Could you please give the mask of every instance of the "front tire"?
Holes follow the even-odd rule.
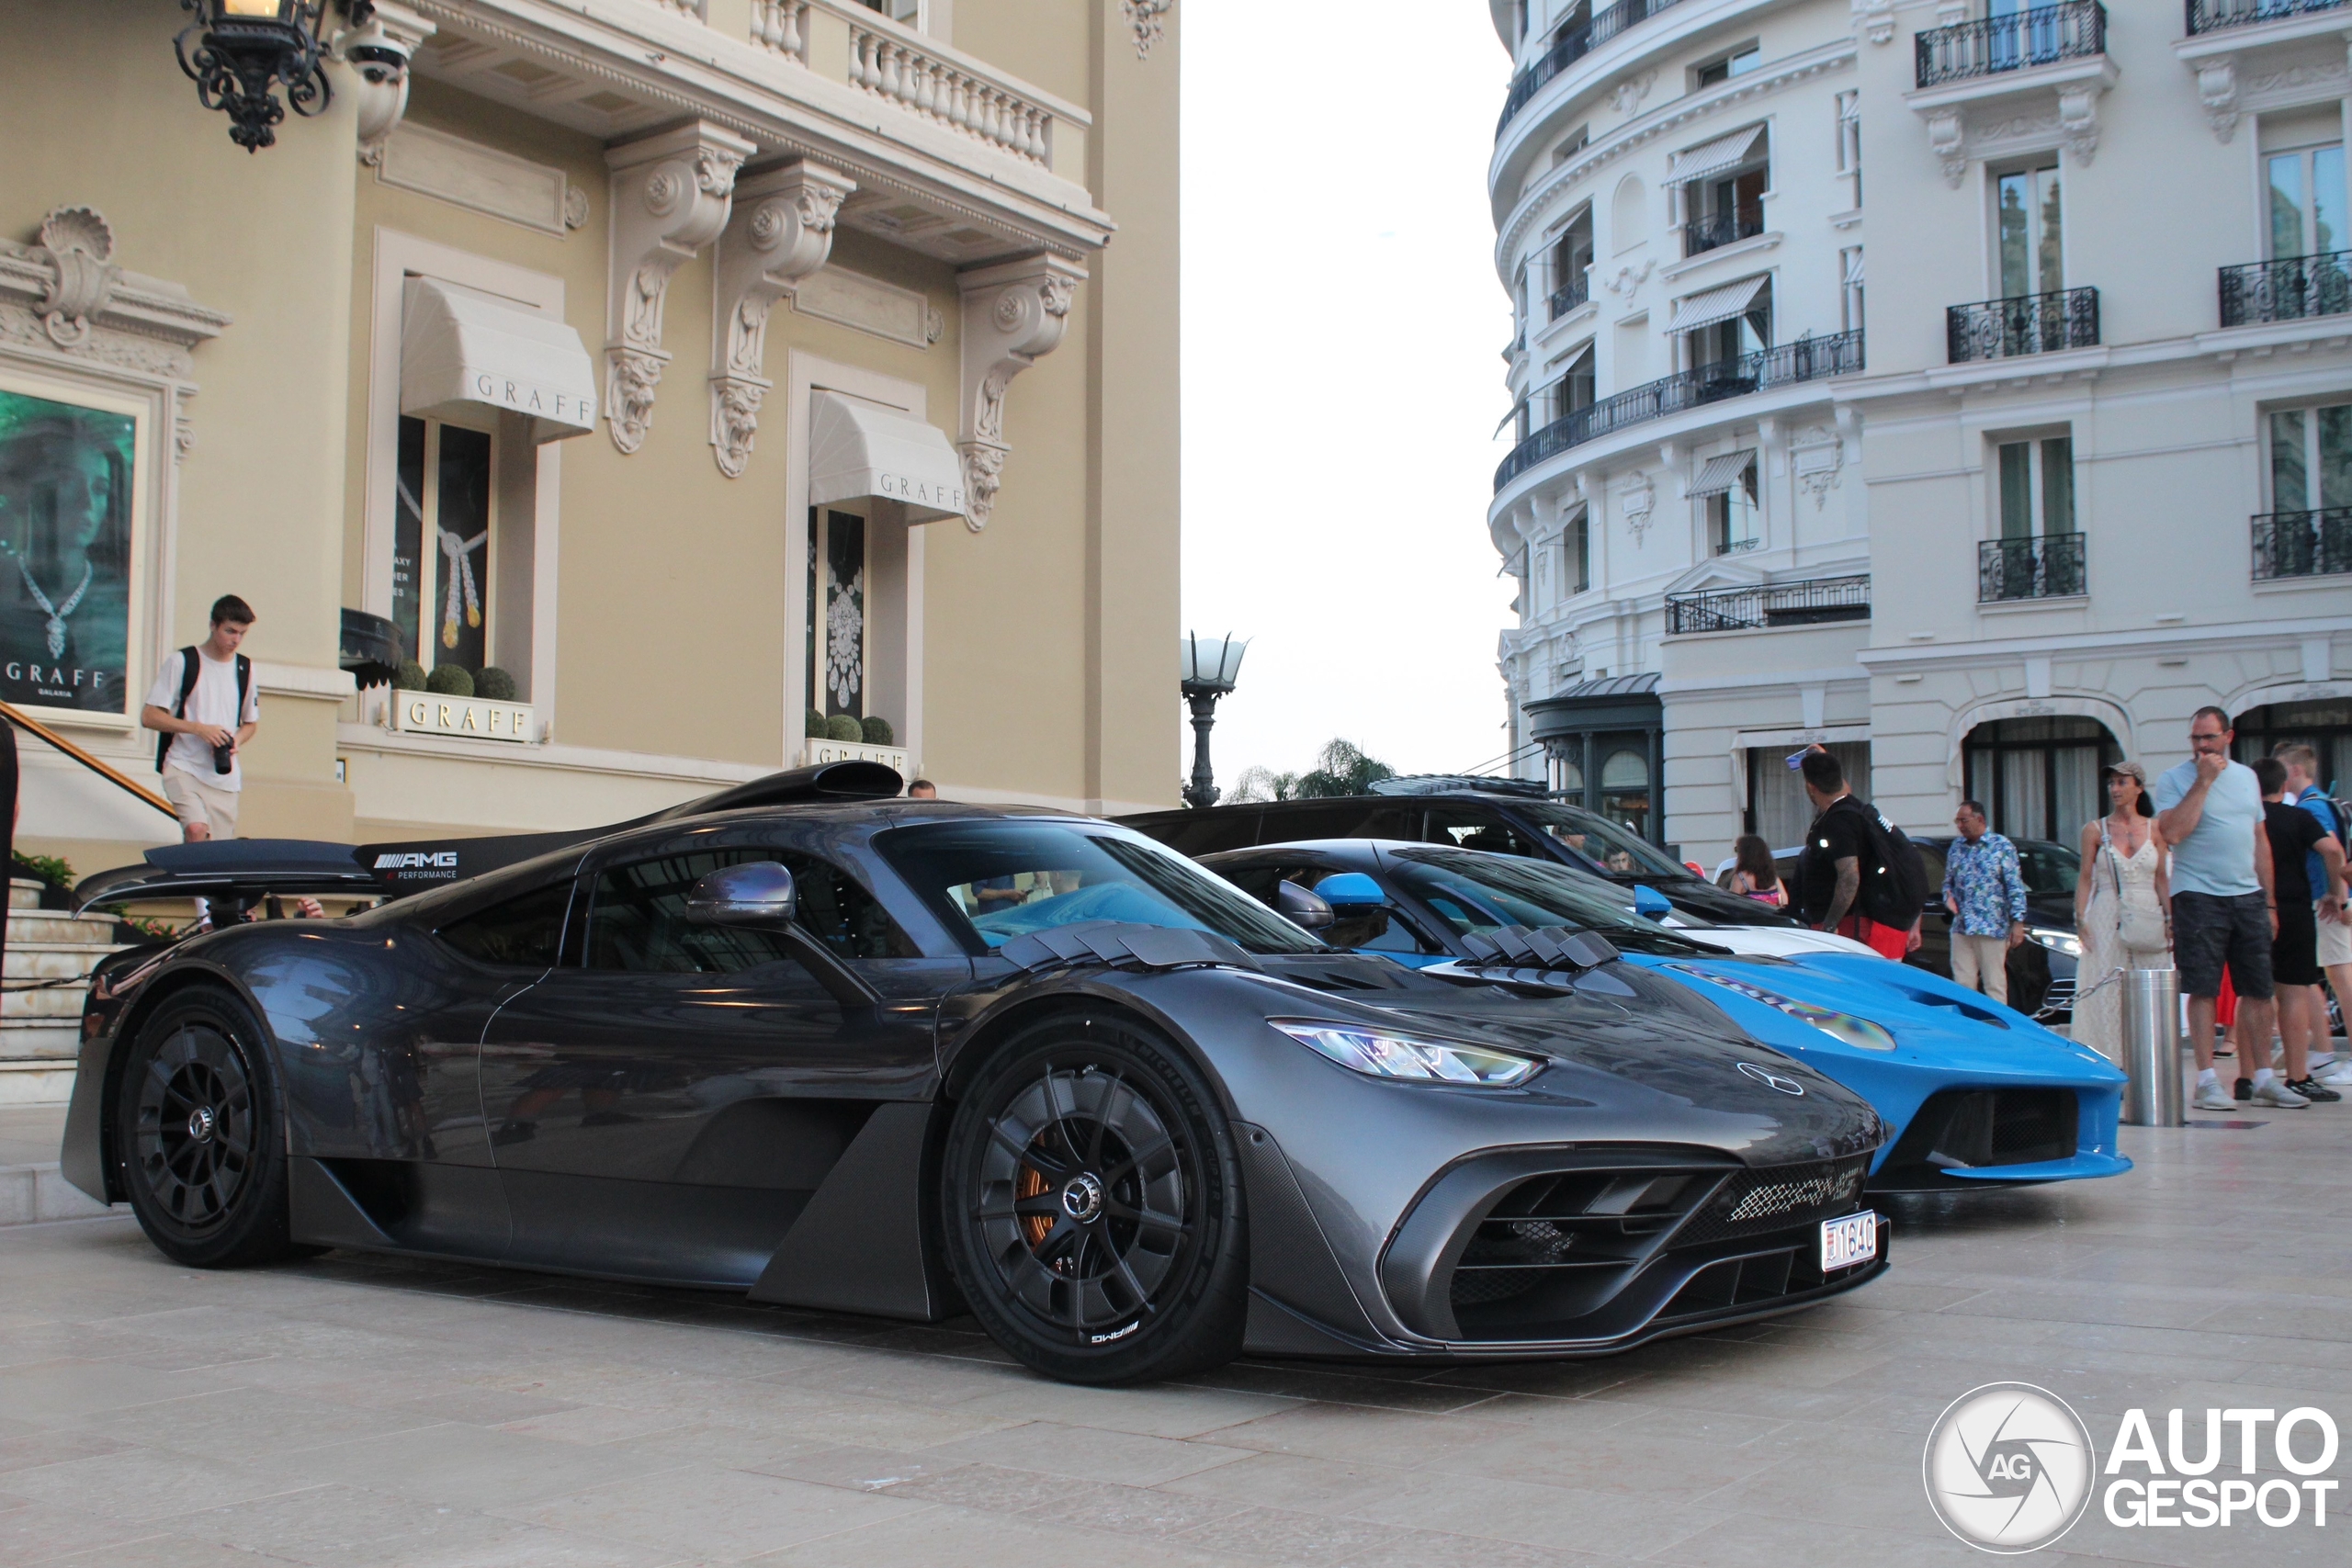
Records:
[[[1023,1030],[984,1066],[955,1111],[942,1163],[941,1212],[950,1263],[971,1310],[996,1340],[1028,1367],[1065,1382],[1110,1385],[1165,1380],[1218,1366],[1239,1353],[1247,1308],[1248,1251],[1238,1156],[1230,1127],[1197,1068],[1164,1037],[1125,1020],[1059,1018]]]
[[[260,1029],[242,1005],[229,996],[203,990],[167,1000],[140,1029],[126,1062],[114,1103],[115,1152],[122,1188],[151,1243],[176,1264],[205,1269],[243,1267],[277,1261],[301,1251],[291,1241],[288,1168],[281,1107]]]

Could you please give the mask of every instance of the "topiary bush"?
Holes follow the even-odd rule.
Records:
[[[819,709],[809,708],[806,710],[805,737],[816,739],[829,739],[830,732],[826,716]]]
[[[827,727],[827,738],[832,740],[850,743],[863,743],[865,737],[863,726],[856,717],[846,715],[837,715],[829,719]]]
[[[482,699],[511,702],[517,700],[517,685],[513,675],[499,666],[486,667],[474,676],[472,694]]]
[[[869,745],[887,747],[895,745],[894,728],[887,719],[878,716],[867,716],[862,721],[863,741]]]
[[[424,666],[413,659],[403,660],[391,683],[394,690],[421,691],[428,690],[428,675]]]
[[[472,674],[462,666],[452,664],[438,664],[433,671],[427,681],[425,689],[435,694],[465,697],[473,696],[475,689]]]

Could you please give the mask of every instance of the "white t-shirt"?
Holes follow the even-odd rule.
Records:
[[[258,680],[250,682],[241,716],[239,711],[235,659],[216,661],[198,649],[198,677],[181,717],[233,730],[258,718]],[[174,734],[164,765],[187,773],[214,788],[233,791],[242,788],[241,760],[225,775],[215,772],[212,749],[200,736],[190,734]],[[175,649],[166,657],[144,702],[171,714],[177,704],[184,664],[182,652]]]

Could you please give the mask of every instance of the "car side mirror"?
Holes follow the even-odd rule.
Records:
[[[791,872],[779,863],[770,861],[741,863],[715,870],[698,880],[687,895],[685,917],[694,923],[712,926],[772,928],[790,925],[797,916],[797,893]]]
[[[1363,873],[1340,873],[1324,878],[1314,890],[1329,907],[1337,919],[1345,919],[1368,916],[1386,907],[1385,896],[1375,879]]]
[[[1315,933],[1331,928],[1335,921],[1333,907],[1320,894],[1289,879],[1283,879],[1277,886],[1275,907],[1277,912],[1303,929]]]
[[[1634,913],[1637,917],[1654,920],[1661,919],[1672,914],[1674,908],[1670,900],[1655,889],[1645,885],[1636,885],[1633,890]]]

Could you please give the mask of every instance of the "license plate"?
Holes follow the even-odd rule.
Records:
[[[1878,1256],[1877,1214],[1873,1212],[1865,1212],[1821,1223],[1820,1232],[1821,1268],[1825,1273],[1872,1260]]]

